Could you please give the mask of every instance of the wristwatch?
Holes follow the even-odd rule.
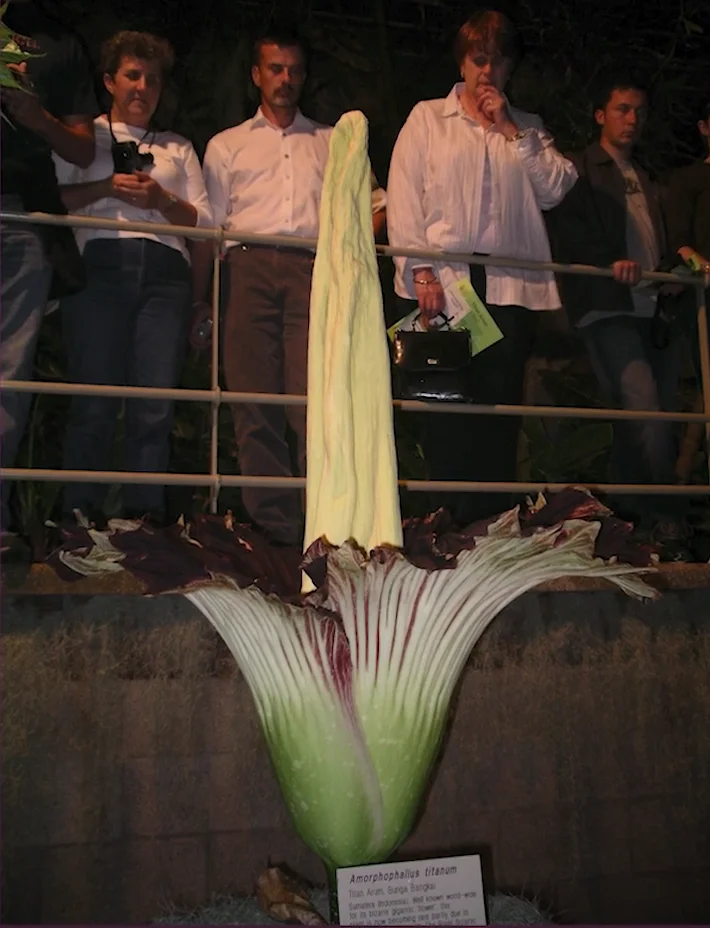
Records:
[[[516,134],[506,139],[509,142],[516,142],[524,139],[530,134],[530,130],[528,129],[521,131],[517,131]]]
[[[165,191],[165,196],[166,204],[164,207],[163,212],[167,212],[173,209],[179,202],[179,198],[173,193],[169,191]]]

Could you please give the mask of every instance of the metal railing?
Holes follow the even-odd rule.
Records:
[[[203,486],[210,488],[210,511],[216,512],[221,487],[304,488],[305,478],[220,474],[218,468],[219,434],[219,408],[223,404],[307,405],[305,395],[224,392],[219,386],[220,256],[224,242],[316,249],[317,240],[285,235],[233,234],[222,229],[185,227],[149,222],[132,222],[75,216],[5,211],[0,212],[1,222],[69,226],[75,228],[124,230],[213,242],[211,381],[210,390],[155,388],[10,380],[0,381],[0,389],[39,394],[86,395],[122,398],[147,398],[211,403],[210,466],[208,474],[62,470],[30,468],[0,468],[0,479],[12,480]],[[700,356],[703,413],[691,413],[553,406],[428,403],[416,401],[393,400],[395,407],[407,412],[445,413],[615,420],[665,420],[705,424],[706,447],[710,450],[710,351],[705,293],[710,283],[710,276],[691,278],[660,272],[643,272],[642,279],[662,283],[678,283],[695,288]],[[399,256],[441,262],[540,270],[563,274],[612,277],[610,268],[551,262],[536,262],[504,257],[485,257],[375,245],[378,256]],[[410,491],[483,492],[532,492],[563,489],[569,483],[400,480],[400,486]],[[625,484],[586,484],[594,492],[699,496],[710,495],[710,484],[692,485]]]

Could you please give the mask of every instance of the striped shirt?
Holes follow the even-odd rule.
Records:
[[[550,247],[541,211],[556,206],[578,179],[574,165],[560,154],[538,116],[510,108],[512,120],[526,136],[512,143],[493,128],[486,130],[463,110],[459,97],[464,85],[457,83],[446,98],[421,102],[414,107],[399,135],[393,153],[388,181],[388,227],[391,246],[472,254],[476,252],[536,261],[551,261]],[[554,277],[550,272],[487,267],[487,302],[493,305],[518,305],[535,310],[558,309],[561,304]],[[413,270],[424,265],[422,259],[395,258],[395,290],[400,297],[415,299]],[[439,275],[448,268],[457,277],[467,276],[468,265],[436,263],[433,269]]]

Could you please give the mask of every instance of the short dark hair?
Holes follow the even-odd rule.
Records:
[[[480,49],[489,54],[493,52],[511,60],[516,65],[522,56],[522,43],[518,32],[511,20],[503,13],[490,10],[483,10],[472,14],[460,28],[454,42],[454,56],[459,67],[466,56],[476,49]]]
[[[302,35],[295,29],[279,26],[274,26],[261,33],[254,41],[252,60],[252,65],[259,65],[262,48],[266,45],[275,45],[280,48],[299,48],[303,56],[304,64],[308,65],[309,51],[308,44]]]
[[[697,119],[700,121],[707,122],[710,118],[710,94],[697,106]]]
[[[597,82],[592,95],[592,112],[595,113],[599,110],[604,110],[615,91],[633,90],[644,93],[648,100],[649,94],[648,87],[638,76],[628,72],[614,72],[604,76]]]
[[[168,75],[174,66],[174,52],[170,43],[166,40],[144,32],[124,30],[117,33],[103,43],[101,48],[100,65],[102,73],[109,74],[114,77],[124,57],[129,56],[144,60],[158,62],[163,76]]]

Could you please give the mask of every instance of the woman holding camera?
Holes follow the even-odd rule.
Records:
[[[188,250],[184,238],[161,233],[79,228],[75,233],[86,264],[87,286],[81,293],[62,301],[63,327],[68,357],[68,377],[71,382],[168,388],[177,386],[186,350],[192,299]],[[211,226],[211,213],[199,161],[191,143],[177,134],[155,128],[153,120],[165,79],[174,61],[169,43],[145,33],[121,31],[103,45],[101,62],[104,84],[111,98],[110,110],[95,120],[96,156],[89,168],[81,170],[58,159],[55,166],[68,212],[95,218],[149,222],[182,226]],[[114,442],[121,400],[88,396],[73,397],[62,459],[65,469],[114,470]],[[128,399],[125,404],[124,467],[131,472],[167,472],[174,403],[152,399]],[[164,519],[164,486],[126,485],[123,492],[124,516]],[[100,514],[107,492],[106,485],[69,483],[64,490],[63,512],[66,517],[78,510],[91,519]]]

